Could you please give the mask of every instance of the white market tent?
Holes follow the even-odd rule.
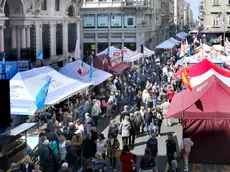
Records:
[[[113,46],[111,46],[107,48],[101,52],[96,54],[96,56],[100,56],[107,55],[109,51],[109,55],[110,58],[117,57],[121,57],[122,53],[121,55],[121,50]]]
[[[177,37],[183,40],[187,37],[185,36],[184,36],[179,33],[177,33],[176,36]]]
[[[123,47],[125,48],[122,48],[123,56],[124,59],[123,60],[124,62],[131,63],[140,59],[143,57],[143,54],[136,51],[133,51],[127,48],[127,47]]]
[[[182,32],[178,33],[184,37],[187,37],[188,35],[188,34],[184,32]]]
[[[81,68],[82,62],[81,60],[78,60],[67,64],[59,70],[60,73],[71,78],[78,80],[82,82],[90,83],[96,86],[100,84],[105,81],[113,75],[109,73],[99,69],[95,68],[93,68],[93,74],[92,81],[89,80],[90,68],[89,64],[83,63],[83,71],[84,72],[80,73],[77,71]]]
[[[200,61],[203,59],[207,59],[205,58],[210,59],[211,59],[211,56],[207,53],[204,51],[200,51],[200,52],[190,57],[190,59],[192,59]]]
[[[223,62],[225,62],[227,58],[227,56],[221,54],[215,57],[214,58]]]
[[[176,44],[170,40],[167,40],[162,43],[156,46],[156,49],[172,49]]]
[[[224,51],[224,47],[222,45],[218,44],[217,45],[213,45],[213,48],[217,51]]]
[[[156,53],[152,50],[148,49],[149,48],[144,47],[144,57],[150,57]],[[141,47],[139,47],[136,51],[136,52],[141,53]]]
[[[205,52],[209,52],[212,51],[212,47],[210,47],[210,46],[206,44],[202,44],[202,47],[200,46],[195,49],[197,49],[201,50],[202,48]]]
[[[177,40],[176,39],[172,37],[169,39],[177,45],[178,45],[182,42]]]
[[[10,88],[11,110],[11,114],[22,115],[33,115],[36,110],[35,105],[36,97],[41,88],[43,87],[47,80],[47,78],[51,77],[51,82],[46,100],[45,105],[50,106],[58,103],[85,89],[91,85],[90,83],[84,83],[65,76],[61,74],[49,66],[37,68],[23,72],[18,72],[10,81]]]

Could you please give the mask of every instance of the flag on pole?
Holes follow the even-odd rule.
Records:
[[[181,76],[182,84],[191,91],[192,89],[190,82],[189,71],[187,63],[187,59],[185,59],[185,66],[181,74]]]
[[[51,78],[49,78],[47,82],[45,84],[40,90],[37,96],[36,97],[36,105],[38,110],[40,110],[44,108],[46,99],[48,92],[49,87],[51,82]]]
[[[93,75],[93,55],[91,58],[91,62],[89,76],[89,81],[92,81]]]
[[[81,55],[80,44],[80,39],[77,39],[76,43],[75,52],[75,59],[81,59]]]
[[[84,62],[82,61],[81,65],[77,72],[80,76],[82,76],[84,67]]]
[[[38,59],[41,61],[43,61],[43,49],[42,49],[38,52],[37,56],[37,60]]]
[[[2,66],[1,64],[2,69],[2,73],[5,74],[6,72],[6,68],[5,55],[4,55],[2,59]]]

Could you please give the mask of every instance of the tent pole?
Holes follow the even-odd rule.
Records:
[[[182,140],[183,138],[183,131],[185,122],[184,121],[184,97],[182,97]]]

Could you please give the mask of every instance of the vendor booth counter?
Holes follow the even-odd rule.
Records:
[[[30,130],[37,130],[36,126],[37,127],[38,127],[37,123],[24,123],[20,125],[1,134],[0,137],[0,142],[3,148],[4,154],[4,156],[7,160],[6,168],[9,168],[10,164],[13,163],[18,162],[24,157],[27,155],[27,134],[29,131]]]

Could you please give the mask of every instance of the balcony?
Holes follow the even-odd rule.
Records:
[[[114,7],[121,7],[122,9],[127,8],[131,8],[142,9],[151,8],[151,0],[84,0],[83,8],[97,8]]]

